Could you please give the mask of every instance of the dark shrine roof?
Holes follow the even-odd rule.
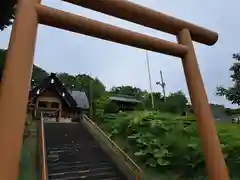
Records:
[[[112,95],[114,96],[110,96],[109,99],[113,101],[116,101],[130,103],[141,103],[141,101],[137,100],[135,97],[123,95]]]
[[[77,107],[80,107],[84,109],[88,109],[89,107],[89,102],[85,92],[74,90],[72,91],[70,91],[70,93],[75,101],[76,101],[77,105]]]
[[[67,89],[54,73],[51,73],[48,77],[43,80],[39,85],[34,87],[30,90],[29,97],[30,99],[35,97],[49,87],[53,87],[62,98],[70,107],[74,108],[89,109],[89,102],[85,92],[79,91],[73,90],[75,91],[71,91]]]

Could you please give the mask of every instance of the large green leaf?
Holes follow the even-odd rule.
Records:
[[[202,153],[199,139],[196,128],[196,123],[193,121],[187,121],[186,118],[167,113],[161,113],[157,111],[144,111],[140,112],[133,112],[121,114],[109,115],[109,119],[106,123],[113,129],[123,132],[115,134],[119,138],[123,138],[128,145],[128,150],[134,159],[141,164],[157,171],[164,173],[169,171],[181,174],[182,179],[188,179],[185,177],[193,177],[200,174],[203,174],[205,167],[204,159]],[[222,147],[228,166],[231,170],[231,174],[240,176],[240,172],[235,168],[240,166],[240,158],[239,154],[240,150],[240,138],[239,134],[240,130],[240,126],[236,125],[217,124],[218,133],[220,138]]]

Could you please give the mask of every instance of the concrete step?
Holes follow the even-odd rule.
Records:
[[[93,139],[88,131],[80,124],[73,123],[75,124],[68,123],[70,124],[44,123],[45,133],[45,138],[47,153],[47,161],[49,180],[72,180],[76,179],[95,180],[128,180],[117,167],[110,157],[102,150],[97,142]]]

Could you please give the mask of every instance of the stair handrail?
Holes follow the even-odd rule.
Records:
[[[91,120],[88,116],[84,115],[84,119],[86,120],[104,136],[116,149],[124,158],[125,159],[130,162],[139,173],[138,177],[135,178],[137,179],[141,179],[142,177],[142,171],[140,167],[124,152],[116,143],[112,140],[111,139],[98,125]]]
[[[45,142],[44,124],[43,112],[41,112],[40,127],[40,143],[41,163],[42,168],[41,169],[41,180],[48,180],[47,165],[46,149]]]

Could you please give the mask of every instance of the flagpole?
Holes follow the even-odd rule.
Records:
[[[154,99],[152,90],[151,75],[150,70],[149,59],[147,49],[146,52],[146,56],[147,64],[149,79],[149,84],[151,96],[152,104],[152,108],[154,108]]]

